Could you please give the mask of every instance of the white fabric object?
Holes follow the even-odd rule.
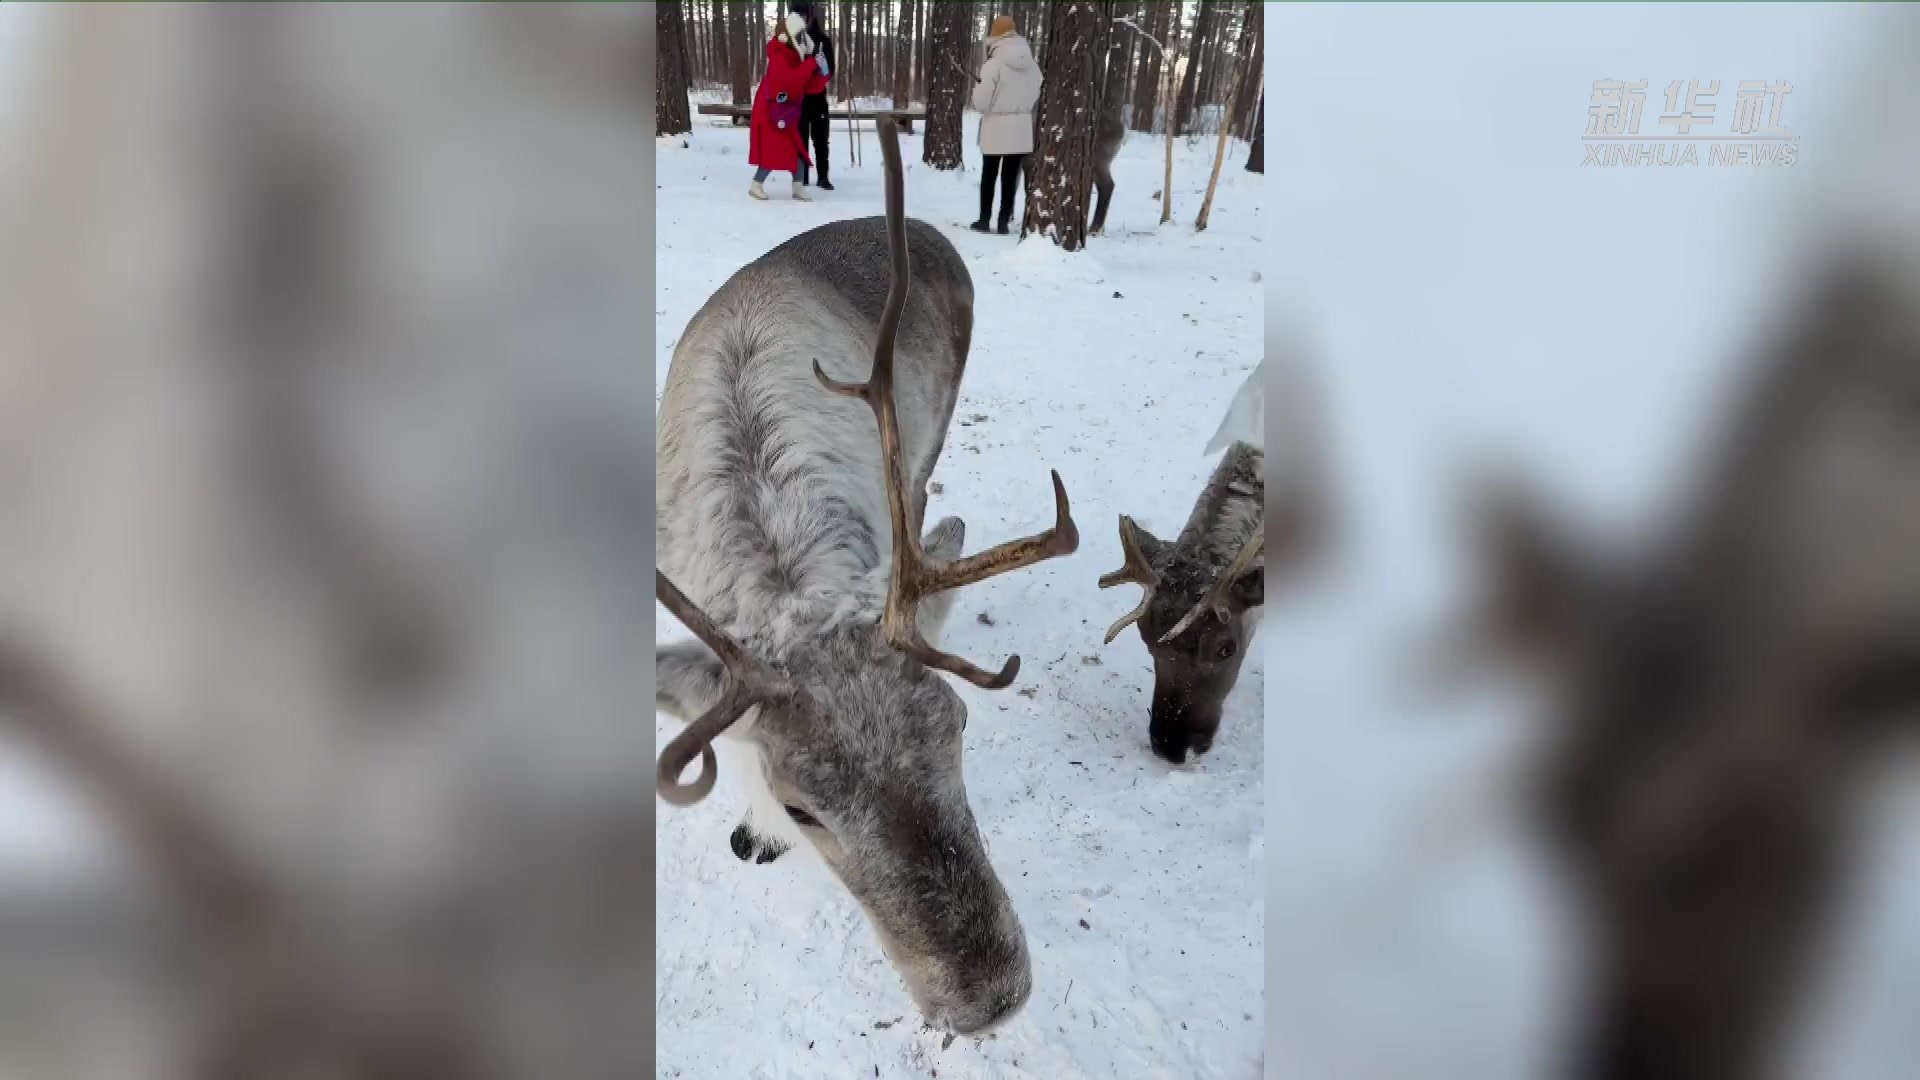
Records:
[[[789,13],[785,18],[788,40],[802,59],[806,58],[813,52],[814,44],[806,33],[806,19],[797,13]]]
[[[1265,393],[1264,379],[1265,359],[1249,373],[1233,398],[1221,423],[1202,454],[1212,455],[1234,442],[1245,442],[1256,447],[1264,447],[1264,419]]]
[[[1034,148],[1034,111],[1041,95],[1042,74],[1032,55],[1028,42],[1022,37],[1015,35],[987,43],[987,58],[972,92],[972,104],[982,115],[978,136],[981,153],[995,155],[1031,153]]]

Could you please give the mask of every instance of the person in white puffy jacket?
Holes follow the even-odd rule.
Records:
[[[1002,15],[995,18],[985,44],[986,58],[972,92],[972,104],[981,115],[978,140],[983,156],[980,218],[970,228],[988,233],[996,178],[1002,195],[997,232],[1007,235],[1024,158],[1034,150],[1034,113],[1041,94],[1042,74],[1026,39],[1019,35],[1011,17]]]

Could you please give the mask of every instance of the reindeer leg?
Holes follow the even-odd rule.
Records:
[[[1089,235],[1102,235],[1111,197],[1115,186],[1110,167],[1105,164],[1097,164],[1095,168],[1094,180],[1097,196],[1095,212]]]

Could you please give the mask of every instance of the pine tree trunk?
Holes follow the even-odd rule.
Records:
[[[937,170],[959,169],[963,163],[962,140],[964,103],[971,92],[970,79],[954,64],[966,62],[973,13],[972,5],[960,3],[932,3],[929,10],[930,26],[928,35],[926,133],[923,143],[923,163]]]
[[[1023,234],[1034,232],[1048,236],[1062,249],[1073,252],[1084,247],[1092,186],[1094,137],[1097,129],[1096,101],[1102,89],[1106,37],[1111,26],[1104,3],[1081,0],[1053,4],[1049,30],[1051,63],[1043,67],[1043,90],[1037,113],[1035,152],[1031,156]]]
[[[658,43],[658,54],[656,64],[656,135],[677,135],[689,133],[692,129],[689,97],[685,23],[681,0],[667,0],[656,5],[656,32]]]
[[[1264,174],[1264,94],[1262,93],[1255,111],[1255,118],[1253,122],[1253,139],[1245,169],[1251,172]]]
[[[929,12],[926,0],[914,0],[916,9],[914,55],[914,87],[911,93],[912,98],[923,103],[927,101],[928,85],[927,49]]]
[[[1143,40],[1138,43],[1141,58],[1133,91],[1133,131],[1152,132],[1155,103],[1160,95],[1161,50],[1152,40]],[[1166,41],[1165,27],[1171,21],[1169,11],[1176,6],[1175,0],[1161,0],[1149,5],[1148,17],[1139,21],[1148,36],[1161,42]]]
[[[1169,129],[1184,135],[1190,130],[1204,48],[1210,36],[1214,19],[1215,0],[1201,0],[1193,34],[1184,53],[1188,60],[1173,113],[1174,120]]]
[[[1233,105],[1233,118],[1236,134],[1243,139],[1251,137],[1251,126],[1259,94],[1255,89],[1262,84],[1261,74],[1264,66],[1264,4],[1253,4],[1251,8],[1253,47],[1247,70],[1241,81],[1241,92]]]
[[[1108,21],[1108,46],[1105,52],[1104,82],[1099,104],[1103,113],[1109,109],[1118,110],[1124,101],[1127,89],[1127,75],[1129,54],[1136,36],[1127,27],[1114,23],[1116,19],[1137,15],[1140,5],[1130,2],[1113,2],[1102,5],[1106,9],[1104,16]]]
[[[895,108],[905,108],[911,95],[911,41],[913,25],[914,7],[910,2],[897,22],[897,30],[893,40],[893,70],[894,74],[892,95]]]
[[[729,0],[727,6],[731,25],[730,30],[731,46],[728,50],[728,68],[733,105],[750,105],[752,98],[752,85],[749,59],[753,54],[748,44],[752,36],[749,27],[751,22],[746,0]]]

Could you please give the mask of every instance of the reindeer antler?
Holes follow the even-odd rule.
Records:
[[[722,632],[703,611],[691,602],[663,573],[656,569],[656,598],[720,658],[726,670],[726,685],[721,699],[675,737],[659,755],[657,783],[660,796],[673,805],[688,806],[709,795],[717,780],[717,763],[712,742],[743,715],[748,708],[792,699],[796,694],[792,687]],[[697,755],[701,760],[701,772],[691,784],[682,784],[678,777]]]
[[[888,644],[929,667],[955,674],[986,690],[1008,687],[1018,672],[1019,656],[1011,656],[998,674],[991,674],[956,656],[938,651],[922,640],[916,622],[917,605],[927,597],[1075,551],[1079,542],[1065,489],[1057,471],[1052,472],[1056,514],[1055,526],[1037,535],[1009,541],[978,554],[949,561],[930,556],[920,547],[919,526],[907,494],[893,390],[894,345],[911,280],[904,217],[904,185],[896,123],[884,117],[877,125],[886,178],[886,209],[891,279],[876,340],[872,373],[865,383],[845,383],[829,378],[815,359],[815,376],[830,391],[864,400],[875,413],[883,452],[883,463],[894,542],[894,554],[883,623]]]
[[[1103,589],[1126,583],[1137,583],[1144,587],[1139,604],[1111,625],[1102,644],[1109,644],[1124,628],[1140,619],[1148,609],[1158,584],[1158,577],[1147,558],[1140,552],[1135,522],[1128,516],[1122,515],[1119,519],[1119,531],[1123,552],[1123,567],[1100,577],[1098,584]]]
[[[1265,532],[1262,528],[1256,530],[1198,603],[1159,640],[1163,644],[1171,641],[1185,631],[1203,612],[1210,611],[1223,623],[1231,616],[1227,601],[1228,594],[1237,578],[1248,569],[1264,550]]]

